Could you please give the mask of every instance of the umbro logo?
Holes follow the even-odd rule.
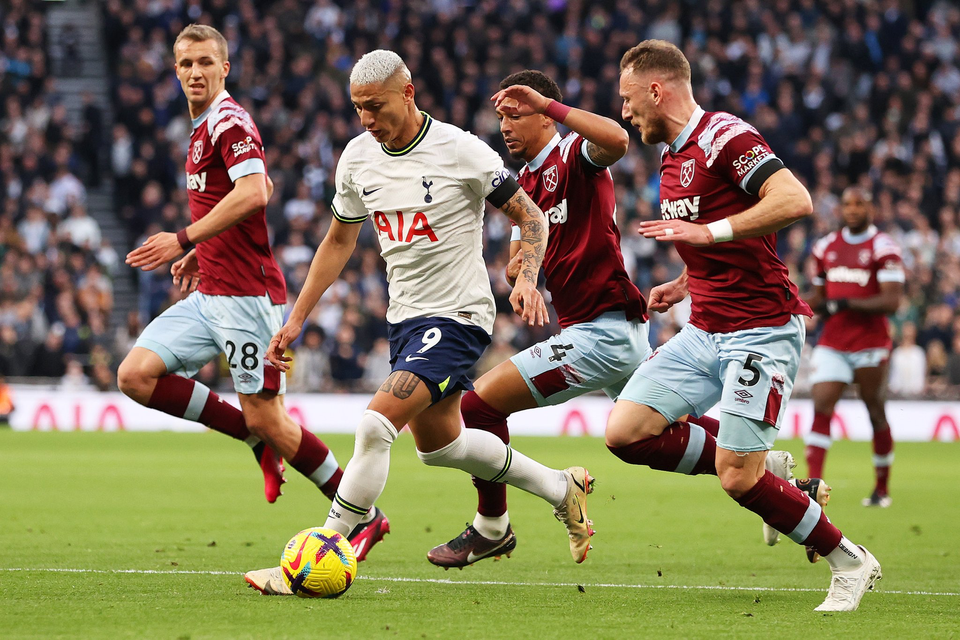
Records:
[[[734,394],[743,399],[753,398],[752,394],[745,390],[741,390],[734,391]]]
[[[381,188],[377,188],[368,190],[365,188],[362,190],[363,196],[368,196],[382,189],[382,186]]]

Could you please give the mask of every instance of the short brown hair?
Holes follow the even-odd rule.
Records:
[[[176,48],[181,40],[190,40],[194,42],[201,42],[209,40],[215,41],[220,54],[223,61],[228,61],[228,45],[226,39],[218,30],[213,27],[194,23],[187,26],[180,32],[174,43],[173,48],[174,54],[176,57]]]
[[[627,51],[621,59],[620,68],[621,73],[627,70],[637,73],[648,71],[658,71],[680,80],[691,81],[691,68],[689,62],[677,46],[667,41],[651,39],[643,41]]]
[[[549,98],[557,102],[562,102],[562,95],[559,87],[555,81],[545,74],[537,70],[525,70],[510,75],[503,79],[500,84],[500,90],[505,89],[511,86],[520,85],[531,87],[545,97]]]

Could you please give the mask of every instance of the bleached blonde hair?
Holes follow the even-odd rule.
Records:
[[[400,56],[391,50],[379,49],[364,54],[356,63],[351,72],[349,81],[351,85],[360,85],[381,84],[398,75],[405,84],[411,80],[411,73]]]

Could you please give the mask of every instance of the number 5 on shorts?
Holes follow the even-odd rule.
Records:
[[[756,385],[759,381],[761,377],[761,372],[754,364],[754,363],[763,361],[763,356],[753,353],[749,353],[742,367],[744,372],[748,372],[752,375],[748,379],[745,375],[741,375],[738,380],[738,383],[748,387]]]

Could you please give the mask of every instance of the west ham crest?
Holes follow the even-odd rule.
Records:
[[[695,159],[686,160],[681,166],[680,171],[680,180],[681,186],[685,188],[689,186],[691,183],[695,173]]]
[[[193,146],[192,159],[195,164],[199,163],[202,156],[203,148],[203,140],[197,140]]]
[[[550,168],[546,169],[542,175],[544,186],[550,192],[554,192],[558,185],[558,173],[557,166],[553,164]]]

